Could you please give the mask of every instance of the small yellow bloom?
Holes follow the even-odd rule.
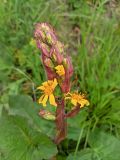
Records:
[[[47,100],[49,99],[50,104],[54,106],[58,106],[57,105],[55,101],[55,98],[53,94],[53,92],[55,88],[57,85],[58,84],[56,79],[52,80],[49,80],[45,82],[43,82],[41,86],[40,86],[36,89],[42,90],[43,94],[40,98],[39,97],[38,103],[42,103],[43,106],[46,106]]]
[[[59,76],[63,76],[65,74],[65,70],[63,66],[64,65],[59,65],[55,67],[56,71],[56,72]]]
[[[77,106],[79,103],[81,109],[83,107],[86,105],[87,107],[89,105],[89,101],[86,99],[84,94],[74,93],[68,93],[65,98],[66,99],[70,99],[72,104],[75,106]]]

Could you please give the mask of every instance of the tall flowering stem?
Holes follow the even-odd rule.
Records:
[[[43,64],[47,77],[47,81],[42,83],[42,85],[37,87],[37,89],[41,91],[41,95],[38,101],[38,103],[42,104],[43,108],[44,109],[40,110],[39,115],[47,120],[52,120],[55,122],[56,126],[56,135],[54,139],[54,143],[58,144],[63,140],[64,140],[67,134],[67,118],[71,118],[75,116],[79,113],[80,109],[86,105],[89,105],[89,101],[87,100],[85,95],[77,92],[78,91],[71,91],[71,78],[73,74],[73,66],[71,62],[71,58],[67,55],[64,48],[64,44],[59,41],[55,31],[52,26],[47,23],[38,23],[37,25],[36,23],[34,35],[36,42],[37,46],[41,51],[41,57]],[[55,107],[55,113],[52,113],[47,110],[47,103],[51,103],[51,107]],[[59,91],[59,97],[58,95],[58,91],[60,87],[61,94]]]
[[[65,116],[65,104],[64,99],[62,100],[57,102],[58,106],[57,107],[56,114],[56,118],[55,122],[56,122],[57,133],[55,139],[55,143],[58,144],[63,140],[64,140],[65,136],[66,138],[67,128],[67,124]]]

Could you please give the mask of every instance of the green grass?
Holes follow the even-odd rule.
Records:
[[[9,95],[27,94],[36,99],[37,93],[35,88],[46,79],[43,67],[39,57],[40,52],[36,47],[31,45],[31,39],[33,38],[34,26],[36,22],[49,22],[56,30],[60,38],[65,44],[66,49],[69,55],[71,56],[74,67],[74,75],[72,79],[77,78],[78,81],[74,87],[80,91],[88,93],[88,98],[90,102],[90,106],[83,109],[77,117],[68,120],[68,137],[59,147],[59,152],[57,156],[58,160],[66,159],[69,156],[68,160],[73,159],[77,160],[91,159],[92,155],[96,157],[95,160],[114,160],[114,152],[111,156],[107,155],[108,149],[111,153],[113,149],[106,145],[107,150],[99,150],[97,143],[99,139],[96,140],[96,145],[92,138],[91,134],[99,128],[101,147],[106,136],[101,131],[108,135],[108,140],[110,139],[114,146],[120,139],[120,76],[119,72],[120,68],[120,2],[116,0],[100,0],[96,1],[88,0],[70,0],[66,1],[62,0],[51,0],[47,1],[43,0],[27,0],[29,1],[21,0],[22,1],[14,0],[9,1],[0,1],[0,97],[0,111],[2,107],[9,107]],[[117,160],[120,159],[119,155]],[[113,140],[110,136],[113,136]],[[115,153],[119,154],[119,151]],[[78,158],[83,156],[83,158]]]

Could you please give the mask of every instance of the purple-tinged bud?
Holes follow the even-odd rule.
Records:
[[[55,78],[57,76],[53,68],[54,66],[63,64],[65,68],[65,75],[62,80],[61,87],[62,91],[65,93],[69,91],[70,89],[70,78],[73,72],[73,68],[69,57],[66,58],[66,60],[64,60],[64,45],[59,41],[58,41],[55,33],[53,29],[49,24],[45,23],[38,23],[35,28],[35,37],[37,44],[38,48],[41,49],[42,53],[42,60],[45,67],[45,69],[49,80],[50,79]],[[51,60],[52,61],[53,65],[53,67],[52,67],[50,60]],[[49,60],[45,58],[47,58],[51,59]]]
[[[68,73],[67,74],[68,77],[71,77],[73,74],[73,66],[71,60],[72,59],[68,56],[66,59],[66,69]]]
[[[55,78],[56,78],[56,74],[53,69],[52,65],[52,61],[47,59],[49,59],[50,58],[46,59],[47,58],[43,53],[42,55],[42,59],[45,69],[47,76],[48,79],[51,80]],[[48,65],[47,62],[47,60],[48,61]]]
[[[63,60],[63,64],[65,69],[65,76],[63,81],[60,86],[63,93],[68,93],[70,90],[71,86],[70,79],[73,74],[73,67],[71,62],[70,57],[68,57]]]
[[[48,111],[42,109],[39,111],[39,115],[43,118],[49,120],[55,120],[55,115]]]
[[[42,53],[46,56],[49,57],[50,55],[49,54],[50,50],[48,46],[44,43],[39,41],[37,41],[37,46],[40,50],[41,48]]]
[[[54,64],[53,63],[50,59],[51,58],[46,58],[44,61],[44,63],[47,67],[52,68],[54,68]]]
[[[56,47],[56,45],[52,53],[52,56],[55,62],[57,62],[57,64],[61,64],[63,60],[63,55],[59,53],[59,51]]]
[[[59,41],[56,42],[56,47],[59,51],[60,54],[63,54],[64,52],[64,45]]]
[[[57,39],[57,38],[53,29],[49,24],[45,23],[38,23],[37,25],[36,23],[35,29],[35,33],[34,34],[36,41],[40,40],[40,41],[45,43],[50,46],[54,45],[56,43]]]

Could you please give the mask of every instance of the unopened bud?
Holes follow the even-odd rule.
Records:
[[[44,63],[46,66],[50,68],[54,68],[54,65],[50,59],[51,58],[46,58],[44,61]]]
[[[67,61],[65,57],[63,60],[64,65],[67,65]]]
[[[56,47],[62,55],[63,51],[64,53],[64,45],[59,41],[56,42]]]
[[[39,115],[43,118],[49,120],[55,120],[55,115],[48,111],[42,109],[42,110],[39,111]]]
[[[42,50],[43,54],[49,57],[50,48],[44,43],[41,42],[39,45],[39,48]]]
[[[57,61],[57,58],[55,53],[52,54],[52,55],[55,62]]]
[[[36,40],[39,40],[51,46],[56,43],[57,39],[53,29],[49,24],[45,23],[39,23],[36,25],[35,34],[34,33]]]

